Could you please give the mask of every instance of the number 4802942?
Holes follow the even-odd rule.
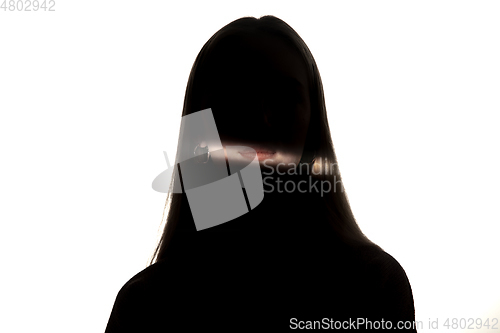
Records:
[[[452,318],[450,321],[450,318],[447,318],[443,325],[445,327],[448,329],[478,329],[485,328],[494,330],[498,329],[498,318],[492,318],[491,323],[489,318],[483,320],[480,318]]]
[[[54,7],[55,5],[55,0],[45,0],[41,1],[37,0],[4,0],[0,6],[0,9],[4,9],[2,10],[7,11],[55,11]]]

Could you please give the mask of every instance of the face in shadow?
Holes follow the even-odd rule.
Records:
[[[226,158],[231,154],[230,159],[243,162],[254,158],[256,152],[260,163],[264,163],[268,166],[275,167],[280,163],[280,170],[297,165],[301,159],[311,114],[309,90],[309,80],[305,63],[299,52],[284,40],[268,33],[253,31],[225,36],[209,55],[208,68],[203,96],[204,104],[212,109],[223,146],[244,146],[252,149],[226,150]],[[210,145],[209,141],[202,144]]]

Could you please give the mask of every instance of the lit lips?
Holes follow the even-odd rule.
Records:
[[[258,159],[260,161],[267,159],[271,159],[276,153],[275,151],[263,149],[244,149],[238,152],[243,158],[254,160],[256,154]]]

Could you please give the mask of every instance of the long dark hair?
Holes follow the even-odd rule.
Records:
[[[208,40],[198,55],[193,65],[189,78],[186,90],[182,116],[211,107],[201,96],[205,86],[209,83],[204,80],[208,60],[220,41],[229,36],[237,36],[241,32],[256,31],[275,36],[283,40],[296,49],[303,59],[308,71],[311,116],[305,144],[301,162],[308,162],[315,170],[319,170],[318,178],[343,188],[339,190],[326,192],[322,198],[327,213],[326,218],[332,229],[345,243],[381,249],[369,240],[362,232],[356,222],[343,187],[329,128],[325,103],[322,81],[315,61],[308,47],[299,35],[285,22],[273,16],[264,16],[260,18],[244,17],[236,20],[223,27]],[[165,210],[168,206],[168,213],[162,234],[150,262],[152,264],[166,257],[167,250],[181,230],[196,231],[189,208],[186,195],[182,193],[168,193]],[[174,172],[178,172],[177,167]]]

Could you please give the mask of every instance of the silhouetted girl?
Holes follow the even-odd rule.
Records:
[[[196,227],[210,209],[192,205],[185,193],[169,193],[170,203],[166,225],[150,266],[130,279],[119,291],[105,333],[192,331],[196,329],[212,329],[236,332],[247,330],[277,332],[300,328],[353,329],[353,321],[359,330],[387,327],[389,320],[393,328],[401,321],[414,321],[414,308],[411,287],[403,269],[395,259],[365,237],[357,225],[343,188],[329,129],[321,79],[314,59],[305,43],[289,25],[272,15],[259,18],[247,17],[232,22],[214,34],[201,50],[192,67],[186,91],[182,117],[211,108],[222,147],[237,146],[252,148],[236,150],[233,158],[249,163],[256,155],[263,182],[264,196],[262,201],[240,217],[210,228],[197,231]],[[203,136],[181,131],[178,151],[187,151],[204,158],[190,161],[208,167],[227,162],[229,149],[215,151],[213,142]],[[185,187],[188,181],[188,167],[175,169],[174,178]],[[195,208],[199,217],[195,224],[193,216]],[[250,188],[245,188],[247,205]]]

